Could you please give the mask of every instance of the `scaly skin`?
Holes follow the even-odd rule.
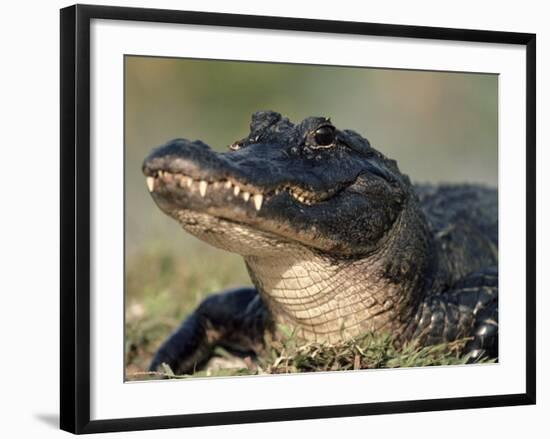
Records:
[[[326,118],[308,118],[295,126],[275,112],[254,113],[249,136],[231,146],[232,152],[217,154],[202,142],[177,139],[153,151],[142,166],[153,198],[163,211],[177,220],[189,232],[211,244],[242,255],[256,289],[244,288],[209,296],[160,348],[150,366],[153,371],[164,361],[179,373],[189,372],[208,359],[212,346],[219,344],[239,350],[258,352],[266,330],[276,337],[278,324],[290,325],[301,340],[336,343],[369,332],[390,332],[399,345],[413,339],[425,345],[471,337],[465,348],[473,362],[482,355],[498,357],[498,277],[497,190],[470,185],[413,186],[396,164],[371,147],[368,141],[351,130],[338,131]]]

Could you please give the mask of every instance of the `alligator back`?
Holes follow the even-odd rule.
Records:
[[[425,214],[434,239],[440,274],[444,273],[447,282],[453,283],[468,274],[490,267],[498,265],[498,193],[496,189],[486,187],[478,185],[417,185],[415,187],[422,209]]]

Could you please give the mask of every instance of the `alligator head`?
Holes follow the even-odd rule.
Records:
[[[368,141],[353,131],[337,129],[328,118],[310,117],[295,125],[276,112],[258,112],[253,115],[248,136],[230,145],[228,153],[217,153],[202,142],[177,138],[154,150],[144,161],[143,168],[151,194],[161,209],[178,220],[188,231],[217,246],[245,255],[263,251],[259,241],[277,243],[293,242],[336,255],[358,255],[372,252],[382,244],[410,196],[410,184],[408,178],[400,173],[394,161],[388,159],[371,147]],[[239,242],[235,243],[231,234],[238,227]]]

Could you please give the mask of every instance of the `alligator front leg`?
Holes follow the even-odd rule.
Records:
[[[209,358],[214,346],[220,345],[244,351],[256,351],[263,341],[263,335],[268,323],[268,312],[255,288],[237,288],[207,297],[193,313],[183,321],[182,325],[172,333],[159,349],[154,357],[149,369],[154,372],[164,363],[168,364],[176,374],[190,373]]]
[[[470,274],[455,284],[452,289],[431,297],[421,306],[416,320],[418,324],[413,337],[421,340],[422,344],[435,344],[449,342],[459,339],[470,338],[464,348],[463,353],[469,355],[469,362],[474,362],[483,357],[498,358],[498,272],[496,268],[490,268]]]

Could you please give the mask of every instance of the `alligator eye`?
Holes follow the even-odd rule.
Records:
[[[330,126],[322,126],[315,131],[314,136],[315,143],[320,146],[326,146],[330,145],[334,142],[335,138],[335,132],[334,127]]]

